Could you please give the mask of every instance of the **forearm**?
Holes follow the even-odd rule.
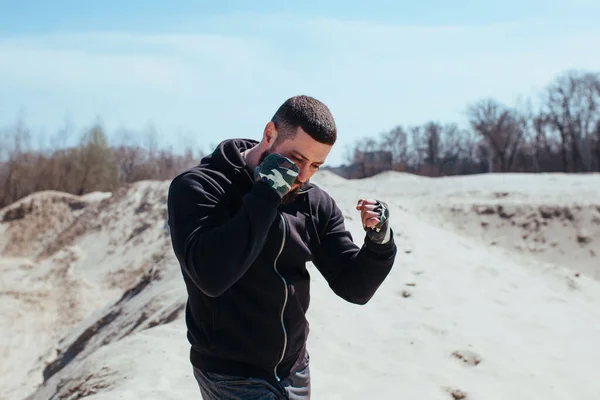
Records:
[[[184,273],[208,296],[219,296],[239,279],[246,272],[262,249],[268,232],[277,214],[277,207],[280,203],[280,196],[263,183],[256,183],[243,199],[242,204],[235,214],[230,216],[226,210],[226,206],[214,199],[211,195],[197,189],[193,195],[199,197],[197,201],[191,198],[185,199],[185,194],[179,194],[184,198],[185,204],[195,203],[195,209],[209,209],[204,211],[196,211],[196,215],[186,210],[177,211],[177,204],[172,206],[172,219],[180,224],[175,227],[174,242]],[[197,220],[192,220],[192,216],[197,216]]]
[[[330,282],[331,287],[339,296],[352,303],[359,304],[366,304],[374,295],[390,272],[394,262],[397,250],[392,236],[386,244],[380,245],[375,244],[366,237],[364,245],[347,260],[345,265],[339,268],[339,273]]]
[[[188,244],[185,249],[185,258],[188,268],[196,274],[198,283],[201,289],[210,296],[218,296],[240,279],[253,262],[264,246],[267,234],[277,214],[277,207],[279,200],[269,187],[258,184],[244,198],[242,206],[234,216],[221,225],[192,234]]]

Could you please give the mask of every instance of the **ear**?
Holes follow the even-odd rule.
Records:
[[[271,121],[266,124],[263,135],[263,141],[265,145],[269,148],[274,144],[277,138],[278,133],[276,129],[275,124]]]

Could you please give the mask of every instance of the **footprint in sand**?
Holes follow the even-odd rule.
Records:
[[[457,400],[466,400],[467,398],[467,394],[464,392],[458,389],[446,388],[446,390],[452,397],[452,399]]]
[[[452,357],[453,357],[461,361],[465,364],[469,366],[475,366],[480,363],[482,359],[480,355],[472,351],[468,350],[458,350],[452,353]]]

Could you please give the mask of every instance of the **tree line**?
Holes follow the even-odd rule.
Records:
[[[377,136],[371,135],[346,148],[346,165],[331,169],[348,178],[363,178],[388,170],[402,171],[427,176],[440,176],[498,172],[553,172],[580,173],[600,171],[600,73],[570,70],[562,73],[546,86],[535,102],[531,99],[520,106],[504,104],[492,98],[484,98],[467,105],[465,112],[468,122],[466,126],[435,121],[413,126],[399,125]],[[158,148],[152,134],[145,145],[133,144],[110,145],[106,132],[98,123],[83,132],[77,145],[64,146],[66,132],[58,132],[56,139],[47,149],[33,149],[31,131],[20,121],[16,126],[0,134],[0,208],[37,191],[54,190],[80,195],[94,191],[113,191],[126,184],[141,180],[169,180],[181,171],[198,163],[204,152],[190,146],[181,154],[170,148]]]
[[[377,137],[366,137],[345,148],[347,164],[332,170],[348,178],[363,178],[388,170],[403,171],[426,176],[439,176],[502,172],[551,172],[580,173],[600,171],[600,73],[574,70],[569,70],[559,75],[542,90],[534,100],[530,97],[522,106],[507,105],[492,98],[484,98],[467,105],[465,112],[468,122],[465,127],[454,123],[441,123],[433,120],[417,126],[399,125]]]
[[[124,185],[143,180],[164,180],[171,179],[181,171],[196,164],[204,154],[201,150],[187,149],[181,154],[169,147],[159,148],[152,132],[148,132],[147,141],[144,145],[136,144],[111,145],[106,132],[99,123],[83,131],[77,145],[67,147],[59,144],[64,141],[65,132],[59,132],[55,142],[46,149],[34,149],[31,131],[19,120],[15,127],[5,132],[0,138],[0,209],[30,194],[45,190],[55,190],[80,195],[96,191],[111,192]]]

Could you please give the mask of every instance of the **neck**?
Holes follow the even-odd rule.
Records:
[[[245,160],[248,167],[252,170],[258,165],[258,161],[260,157],[261,151],[259,145],[257,145],[245,151]]]

